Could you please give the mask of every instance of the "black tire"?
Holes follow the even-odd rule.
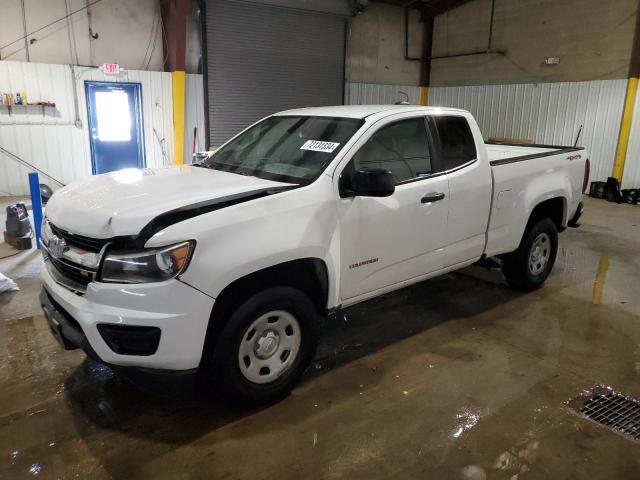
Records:
[[[231,313],[217,340],[210,358],[205,360],[203,374],[205,383],[217,393],[231,402],[243,405],[258,405],[268,403],[286,396],[297,382],[315,353],[317,334],[318,313],[312,301],[303,293],[295,288],[282,286],[269,288],[252,296]],[[298,323],[301,338],[297,354],[280,376],[267,383],[255,383],[249,380],[241,370],[239,356],[241,342],[246,340],[245,335],[255,320],[272,311],[283,311],[293,316]]]
[[[526,229],[518,249],[508,254],[503,257],[503,272],[507,281],[512,288],[523,291],[531,291],[541,287],[551,272],[555,262],[558,246],[558,231],[554,222],[549,218],[544,217],[530,222]],[[545,242],[544,234],[548,240],[548,257],[544,265],[535,262],[531,256],[536,240],[540,238]],[[544,242],[542,244],[542,250],[544,253]],[[534,264],[532,268],[529,263]]]

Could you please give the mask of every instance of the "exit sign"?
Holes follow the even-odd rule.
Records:
[[[104,74],[109,75],[119,75],[120,73],[120,68],[119,64],[115,63],[106,63],[102,65],[102,70]]]

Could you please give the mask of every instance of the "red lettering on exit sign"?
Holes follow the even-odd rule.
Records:
[[[119,64],[115,63],[104,63],[102,67],[103,73],[107,75],[118,75],[120,72],[120,68]]]

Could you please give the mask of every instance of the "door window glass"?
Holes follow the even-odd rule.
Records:
[[[358,170],[373,169],[383,169],[391,171],[397,184],[432,173],[431,158],[424,117],[418,117],[392,123],[383,127],[373,134],[354,156],[347,169],[347,176]]]
[[[442,155],[442,160],[444,164],[444,170],[450,170],[476,159],[477,157],[474,139],[466,119],[462,116],[442,115],[437,115],[433,117],[440,142]]]
[[[125,141],[127,142],[131,140],[131,118],[128,95],[125,91],[115,89],[110,91],[101,91],[95,93],[95,99],[97,123],[98,139],[105,142],[118,141]]]

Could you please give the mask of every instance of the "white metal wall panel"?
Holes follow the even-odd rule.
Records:
[[[195,151],[201,151],[205,149],[205,116],[203,75],[197,74],[186,74],[185,95],[186,95],[185,108],[185,124],[184,159],[185,163],[190,163],[192,159],[193,149],[194,128],[196,128],[196,142]]]
[[[409,104],[420,104],[420,87],[412,86],[374,84],[347,82],[345,85],[345,105],[368,105],[393,104],[406,98],[398,92],[402,91],[409,95]]]
[[[41,109],[35,107],[23,108],[13,108],[10,115],[8,107],[0,107],[0,146],[37,166],[63,182],[72,180],[75,172],[83,172],[84,151],[73,146],[82,145],[83,133],[74,126],[73,96],[71,87],[72,73],[69,66],[16,62],[0,62],[0,92],[27,92],[29,103],[41,100],[55,101],[56,108],[46,108],[44,116]],[[27,169],[18,165],[14,160],[0,153],[0,195],[17,194],[24,194],[28,192]],[[47,181],[53,187],[57,186],[53,182]]]
[[[41,109],[33,107],[27,109],[13,108],[10,116],[7,107],[0,107],[0,146],[33,164],[48,174],[66,184],[78,179],[91,175],[91,164],[84,80],[138,82],[142,83],[143,124],[147,167],[152,167],[170,163],[173,155],[173,111],[170,73],[161,72],[129,71],[117,77],[105,77],[99,69],[46,64],[0,61],[0,92],[27,92],[29,103],[40,100],[55,102],[56,108],[46,108],[44,116]],[[0,195],[23,195],[28,193],[27,174],[31,169],[21,166],[6,155],[0,153]],[[81,128],[75,127],[74,90],[74,80],[76,87]],[[55,189],[56,183],[43,179]]]
[[[637,95],[635,102],[629,142],[621,186],[623,188],[640,188],[640,95]]]
[[[612,172],[626,89],[626,80],[602,80],[602,81],[450,87],[435,87],[429,89],[429,105],[467,109],[476,117],[485,138],[492,136],[530,139],[537,143],[561,145],[573,145],[581,123],[584,127],[578,144],[587,147],[591,163],[591,180],[605,180]]]

